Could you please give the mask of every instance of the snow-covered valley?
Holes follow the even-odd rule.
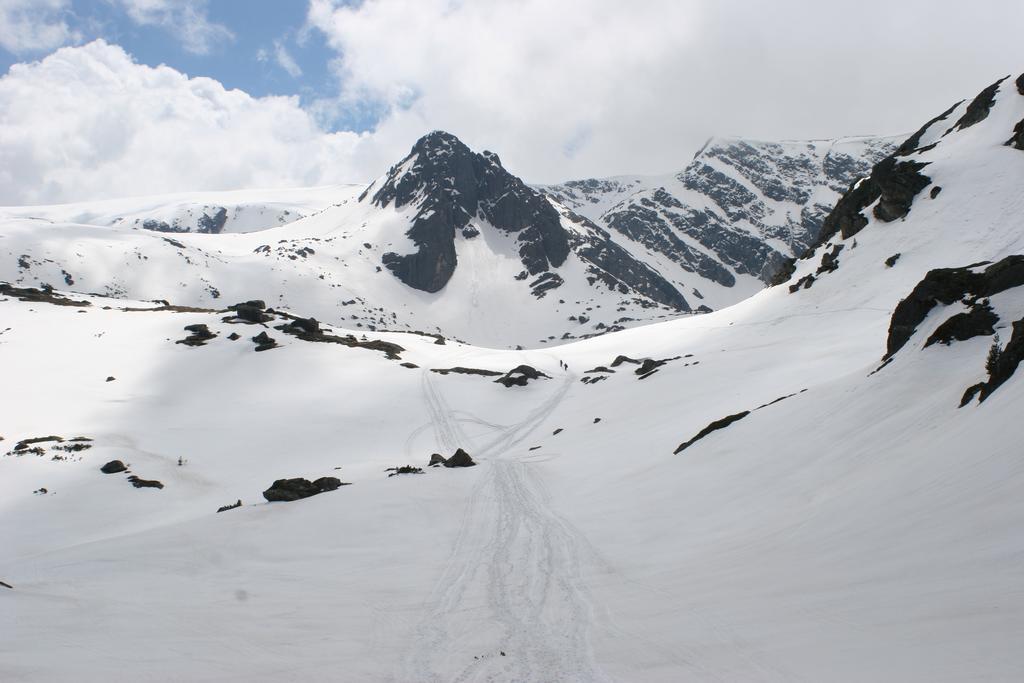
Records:
[[[671,277],[610,229],[536,196],[487,154],[470,156],[446,139],[442,156],[473,166],[477,203],[465,210],[466,191],[435,191],[416,152],[371,187],[324,188],[280,199],[303,219],[254,231],[171,235],[88,218],[81,206],[1,210],[0,370],[7,386],[0,399],[0,581],[0,680],[762,681],[1011,681],[1024,666],[1024,496],[1019,360],[1024,359],[1024,123],[1024,76],[1009,78],[933,120],[844,194],[800,259],[789,260],[771,288],[749,274],[749,298],[701,315],[659,302]],[[293,502],[267,502],[262,494],[280,479],[300,478],[351,483]],[[474,237],[459,225],[434,244],[413,231],[438,212],[463,210]],[[439,294],[407,285],[438,276],[411,256],[457,254]],[[567,314],[578,319],[624,327],[592,338],[560,337]],[[95,212],[95,216],[170,215],[139,201]],[[472,467],[428,467],[432,453],[448,458],[461,448],[477,463]],[[129,470],[104,474],[100,467],[117,459]],[[512,211],[499,202],[511,193],[523,198]]]

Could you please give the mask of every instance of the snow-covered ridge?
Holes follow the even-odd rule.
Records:
[[[239,233],[252,232],[280,226],[320,211],[331,205],[333,199],[346,190],[344,185],[308,188],[181,193],[148,197],[138,197],[61,205],[18,207],[0,207],[0,220],[7,218],[34,219],[58,223],[74,223],[107,227],[115,226],[173,233]]]
[[[682,172],[663,176],[624,176],[600,180],[576,181],[540,188],[562,203],[653,254],[664,263],[664,273],[675,272],[693,282],[693,287],[711,294],[713,308],[737,302],[749,294],[749,288],[735,284],[748,277],[767,283],[788,256],[799,255],[815,240],[825,216],[842,193],[901,142],[903,137],[857,137],[828,140],[770,142],[731,138],[711,138]],[[694,274],[710,282],[695,282]]]

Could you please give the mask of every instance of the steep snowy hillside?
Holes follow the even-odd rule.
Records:
[[[903,138],[843,138],[838,140],[770,142],[723,138],[710,139],[683,171],[670,176],[622,177],[576,181],[541,188],[552,197],[646,253],[646,259],[668,277],[682,278],[694,272],[709,282],[688,293],[716,309],[742,300],[773,276],[787,257],[800,254],[816,240],[823,220],[842,193],[901,142]]]
[[[913,681],[1016,680],[1024,665],[1024,496],[1023,424],[1024,354],[1024,76],[1003,80],[931,121],[841,198],[806,259],[791,262],[783,282],[727,309],[543,349],[494,351],[415,334],[353,331],[315,323],[306,308],[268,311],[260,301],[216,311],[4,286],[0,291],[0,369],[10,389],[0,394],[0,582],[0,680],[241,680],[294,677],[383,681]],[[461,448],[477,463],[471,467],[427,466]],[[513,231],[505,246],[508,260],[523,269],[523,238]],[[409,256],[425,245],[397,241],[376,251]],[[352,196],[371,224],[381,207]],[[185,235],[190,240],[249,236]]]

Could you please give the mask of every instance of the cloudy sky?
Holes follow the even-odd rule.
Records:
[[[401,158],[420,135],[432,129],[450,130],[476,149],[493,149],[513,172],[533,182],[630,173],[663,173],[680,169],[710,135],[779,139],[903,133],[1004,75],[1024,72],[1024,1],[862,0],[857,3],[820,0],[208,0],[0,0],[0,204],[44,203],[201,189],[288,186],[367,181]]]

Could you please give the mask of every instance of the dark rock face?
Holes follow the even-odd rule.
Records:
[[[895,157],[890,157],[876,166],[867,182],[873,183],[879,190],[880,199],[873,212],[874,216],[882,221],[889,222],[902,218],[909,213],[914,197],[931,183],[931,179],[920,172],[928,163],[911,161],[895,162]]]
[[[948,346],[954,341],[964,341],[977,336],[995,334],[994,325],[999,321],[999,317],[993,312],[990,306],[982,302],[978,302],[971,306],[970,311],[955,314],[940,325],[926,341],[925,348],[937,342]]]
[[[332,491],[346,484],[334,477],[322,477],[312,482],[303,478],[282,479],[274,481],[271,487],[263,492],[264,498],[270,502],[288,502],[310,497],[323,492]]]
[[[743,418],[749,415],[750,411],[742,411],[742,412],[724,417],[711,423],[691,439],[681,444],[675,449],[674,454],[678,454],[709,434],[715,431],[722,429]]]
[[[528,365],[520,365],[510,371],[503,376],[494,381],[507,387],[518,386],[526,386],[529,381],[544,378],[551,379],[548,375]]]
[[[214,234],[221,233],[227,220],[227,211],[225,207],[217,207],[212,216],[204,212],[197,222],[197,232],[201,233]]]
[[[429,467],[433,467],[446,464],[446,459],[438,453],[435,453],[430,456],[430,459],[428,465]]]
[[[961,117],[947,133],[963,130],[987,118],[991,109],[995,102],[995,96],[999,90],[1000,83],[1010,77],[1008,76],[997,81],[983,90],[976,97],[967,107],[964,114]]]
[[[113,460],[103,465],[100,469],[103,473],[107,474],[118,473],[126,471],[127,469],[126,465],[121,460]]]
[[[626,295],[631,291],[679,311],[690,311],[690,306],[678,289],[648,265],[636,259],[625,249],[611,240],[609,233],[582,217],[574,214],[569,217],[586,228],[583,232],[575,233],[572,240],[572,249],[586,265],[588,284],[601,283],[610,289]],[[733,278],[726,270],[708,259],[708,268],[719,268],[727,277]]]
[[[443,466],[448,468],[465,467],[471,467],[476,465],[475,461],[462,449],[460,447],[451,457],[444,461]]]
[[[878,199],[873,213],[877,219],[888,222],[904,217],[909,213],[914,197],[932,181],[920,172],[928,163],[912,161],[900,161],[893,154],[875,165],[870,176],[856,183],[838,202],[823,224],[821,235],[815,248],[825,243],[837,234],[846,239],[856,234],[869,222],[862,212]]]
[[[922,138],[932,126],[940,121],[945,120],[964,100],[960,100],[954,104],[941,114],[935,117],[930,120],[910,137],[900,145],[893,155],[898,156],[906,156],[918,150],[920,146],[920,142]]]
[[[1013,375],[1024,357],[1024,318],[1012,323],[1012,333],[1011,338],[1006,347],[1000,350],[996,346],[990,354],[986,366],[989,376],[987,381],[977,384],[967,389],[959,405],[963,407],[977,396],[980,402],[984,401]]]
[[[835,244],[831,251],[823,253],[819,267],[816,272],[817,276],[826,273],[833,272],[838,269],[839,265],[838,258],[839,253],[843,250],[844,244]]]
[[[681,201],[664,187],[638,192],[605,213],[602,218],[609,228],[677,262],[681,267],[727,287],[735,283],[733,272],[751,275],[769,284],[786,280],[776,274],[789,267],[788,257],[805,251],[814,244],[831,207],[817,191],[824,186],[839,195],[893,149],[893,144],[881,141],[864,146],[863,156],[853,156],[835,147],[824,154],[813,145],[753,143],[741,141],[709,141],[687,168],[676,177],[684,189],[707,199],[694,206]],[[779,214],[773,202],[783,202],[792,206],[788,213]],[[704,249],[693,249],[682,237],[697,241]],[[788,252],[772,245],[779,240],[789,246]]]
[[[384,265],[409,286],[428,292],[438,292],[450,279],[456,267],[455,233],[464,229],[479,230],[469,222],[480,217],[506,233],[516,234],[520,257],[529,274],[535,275],[562,264],[569,254],[568,234],[561,226],[559,214],[543,196],[506,171],[495,154],[475,154],[453,135],[435,130],[420,139],[406,158],[391,169],[383,184],[374,192],[371,200],[376,206],[401,208],[411,204],[418,210],[408,234],[419,250],[412,254],[387,253],[383,258]],[[359,199],[365,198],[372,186]]]
[[[546,295],[548,291],[555,289],[561,286],[564,282],[563,278],[552,272],[545,272],[538,278],[530,283],[531,293],[538,298],[542,298]]]
[[[936,269],[928,272],[907,297],[898,304],[892,315],[888,335],[885,359],[890,358],[903,347],[932,309],[939,304],[949,305],[958,301],[966,301],[977,306],[977,300],[994,295],[1011,288],[1024,285],[1024,256],[1012,255],[979,271],[979,265],[957,268]],[[986,319],[983,312],[976,313],[972,311],[970,320],[951,323],[948,331],[952,340],[957,330],[977,329],[983,326]]]
[[[1018,91],[1021,95],[1024,95],[1024,74],[1021,74],[1015,81],[1016,86]]]
[[[1004,144],[1019,150],[1024,150],[1024,118],[1015,125],[1013,130],[1013,134],[1009,140]]]

